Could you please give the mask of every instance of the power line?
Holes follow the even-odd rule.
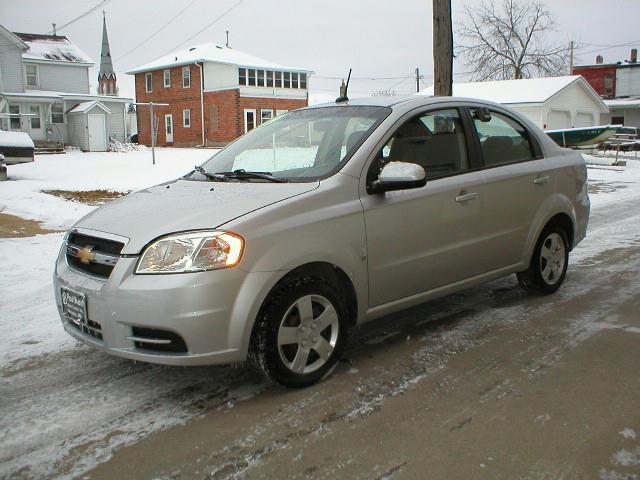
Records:
[[[603,48],[599,48],[592,50],[584,52],[580,52],[581,55],[587,55],[585,54],[595,53],[603,51],[621,47],[634,45],[640,43],[640,39],[635,41],[630,42],[614,45],[604,46]]]
[[[165,23],[159,28],[134,47],[129,50],[115,59],[115,60],[119,60],[123,58],[136,50],[153,38],[163,30],[180,16],[198,0],[192,0],[174,16],[173,16]]]
[[[59,31],[65,28],[83,18],[111,2],[111,0],[101,0],[99,3],[85,12],[64,24],[58,27],[56,27],[56,31]],[[52,34],[54,30],[50,30],[47,34]]]
[[[164,55],[168,54],[182,46],[190,41],[201,33],[209,28],[223,18],[232,11],[240,5],[245,0],[238,0],[236,3],[208,24],[193,35],[178,45],[168,50]]]

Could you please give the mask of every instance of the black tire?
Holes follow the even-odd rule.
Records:
[[[554,293],[561,285],[565,278],[568,265],[569,251],[569,245],[566,232],[562,227],[556,224],[550,224],[545,227],[540,236],[537,242],[531,259],[529,268],[525,271],[517,273],[517,278],[521,287],[525,290],[532,293],[545,295]],[[543,257],[543,248],[548,248],[544,252],[548,252],[550,247],[554,244],[554,239],[559,245],[561,250],[556,251],[550,260]],[[552,263],[555,268],[551,268]]]
[[[250,360],[271,379],[285,386],[298,388],[312,385],[330,374],[338,364],[346,345],[349,323],[349,317],[346,301],[335,286],[320,278],[296,276],[285,280],[275,287],[266,300],[259,314],[252,333],[249,355]],[[280,329],[297,329],[300,343],[279,344]],[[309,352],[303,368],[312,370],[307,372],[294,371],[298,349]],[[333,349],[326,359],[323,359],[310,343],[316,344],[318,339],[325,347],[333,342]],[[312,315],[303,323],[299,303],[310,298]],[[322,330],[313,320],[321,320],[320,316],[325,311],[332,320],[332,324]],[[303,347],[304,338],[308,340],[308,346]],[[315,330],[310,327],[316,324]],[[337,322],[333,314],[335,310]]]

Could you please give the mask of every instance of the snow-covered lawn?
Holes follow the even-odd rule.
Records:
[[[110,190],[124,192],[146,188],[183,175],[213,155],[218,150],[198,149],[156,148],[156,165],[152,165],[151,149],[122,153],[105,152],[87,153],[74,151],[61,155],[48,155],[36,156],[35,162],[7,167],[10,181],[0,183],[0,212],[11,214],[25,218],[43,221],[45,227],[53,229],[66,229],[79,218],[94,208],[42,193],[42,190],[68,190],[72,191],[93,190]]]

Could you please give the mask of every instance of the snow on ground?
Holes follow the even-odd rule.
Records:
[[[211,369],[175,369],[160,366],[140,365],[92,351],[74,340],[63,331],[54,303],[51,281],[54,262],[64,234],[60,233],[17,239],[0,239],[0,261],[2,265],[0,280],[0,323],[3,333],[0,339],[0,385],[9,385],[11,375],[19,375],[39,362],[59,361],[61,378],[51,378],[48,383],[74,381],[65,374],[77,357],[85,359],[86,376],[91,377],[93,410],[105,413],[105,418],[85,418],[77,413],[77,405],[87,400],[87,391],[67,389],[64,403],[60,398],[40,399],[34,385],[20,385],[16,395],[28,391],[23,403],[24,415],[0,416],[0,460],[12,458],[11,462],[0,466],[0,476],[28,463],[43,476],[50,474],[54,464],[60,472],[60,459],[66,458],[74,447],[96,443],[96,453],[82,459],[89,464],[69,465],[67,471],[73,476],[108,457],[114,446],[128,444],[156,430],[183,422],[195,415],[193,404],[219,397],[221,404],[258,393],[264,385],[250,378],[244,383],[230,387],[227,382],[228,369],[214,369],[221,379],[193,392],[192,385],[203,375],[212,375]],[[81,190],[104,189],[122,191],[136,190],[181,176],[214,153],[210,150],[182,149],[158,149],[157,166],[151,166],[151,151],[120,153],[73,153],[61,156],[38,157],[35,163],[11,167],[9,171],[13,181],[0,183],[0,211],[43,221],[50,228],[66,228],[93,208],[41,193],[42,189]],[[621,200],[640,199],[640,162],[631,160],[625,169],[589,168],[593,220],[603,208]],[[572,262],[580,262],[600,252],[640,239],[640,213],[618,212],[622,221],[600,227],[595,221],[585,240],[572,254]],[[184,395],[189,401],[178,402],[182,407],[174,407],[174,395]],[[116,394],[123,391],[129,392],[125,398]],[[27,412],[38,412],[35,419]],[[106,432],[117,432],[112,436],[104,436]]]
[[[44,190],[108,190],[124,192],[146,188],[181,176],[193,169],[194,165],[202,163],[218,151],[209,149],[190,149],[156,148],[156,165],[152,164],[151,149],[124,153],[102,152],[84,153],[76,150],[62,155],[44,155],[36,156],[35,162],[7,167],[10,181],[0,183],[0,212],[11,214],[25,218],[43,221],[46,228],[57,229],[66,229],[78,219],[96,207],[74,203],[40,192]]]

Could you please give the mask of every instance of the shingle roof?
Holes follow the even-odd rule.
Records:
[[[249,67],[253,67],[277,70],[288,70],[302,72],[310,72],[312,71],[304,68],[280,65],[270,61],[224,46],[219,45],[212,43],[206,43],[187,48],[164,56],[145,64],[130,70],[126,73],[132,74],[172,67],[192,64],[198,62],[208,62],[221,63]]]
[[[27,60],[44,61],[51,61],[65,63],[86,64],[93,65],[91,58],[65,36],[53,35],[47,35],[13,32],[16,36],[26,43],[29,49],[23,53],[23,58]]]

